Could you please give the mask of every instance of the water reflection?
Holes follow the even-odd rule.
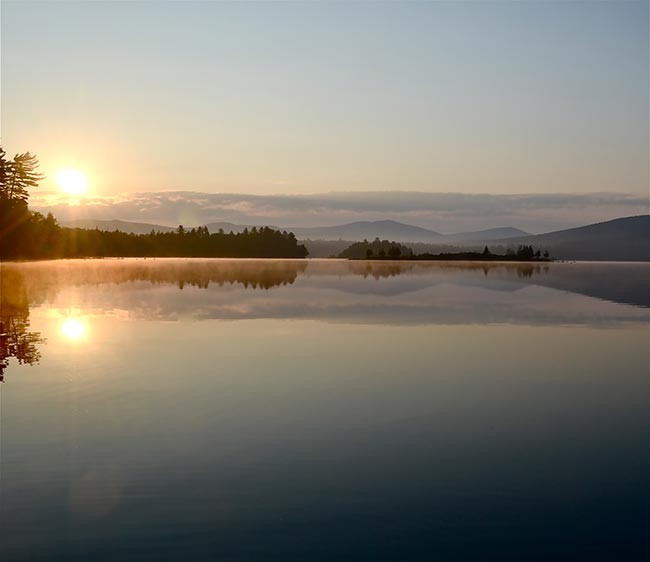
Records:
[[[520,560],[589,559],[645,559],[648,522],[648,397],[647,305],[631,306],[590,297],[639,301],[647,272],[646,265],[568,264],[535,265],[382,263],[330,261],[108,260],[3,265],[3,316],[32,336],[31,358],[37,356],[42,334],[49,338],[41,363],[2,387],[2,501],[0,505],[0,558],[10,560],[156,560],[330,561],[335,560]],[[28,356],[14,346],[3,351],[9,379]]]
[[[46,341],[39,332],[30,331],[29,301],[25,286],[25,277],[20,271],[0,269],[0,382],[4,382],[4,374],[9,364],[10,358],[15,358],[19,364],[35,364],[40,360],[41,356],[38,346]]]
[[[388,325],[447,324],[515,324],[532,325],[573,324],[610,325],[633,322],[647,322],[649,274],[648,264],[536,264],[435,262],[381,262],[324,260],[126,260],[114,259],[2,264],[2,288],[0,327],[0,380],[13,356],[20,364],[33,364],[40,359],[39,345],[45,341],[38,332],[30,330],[30,307],[46,305],[68,311],[73,304],[82,316],[88,307],[104,314],[117,312],[132,318],[175,320],[180,318],[213,319],[287,318]],[[79,315],[64,318],[58,331],[68,342],[83,342],[87,330]],[[575,295],[584,295],[636,307],[617,307]]]
[[[61,326],[60,331],[64,338],[71,341],[77,341],[81,340],[85,337],[86,333],[86,328],[83,322],[76,318],[68,318],[62,322]]]
[[[571,292],[619,303],[650,307],[650,269],[646,263],[567,263],[533,264],[451,262],[378,262],[331,260],[250,260],[154,259],[150,260],[117,259],[113,260],[72,260],[18,264],[4,264],[5,275],[21,276],[30,304],[39,304],[54,297],[63,287],[147,282],[152,285],[174,284],[181,290],[188,286],[205,289],[215,285],[219,287],[240,285],[247,289],[269,289],[295,284],[300,278],[358,278],[381,280],[401,277],[404,281],[398,285],[406,292],[433,286],[442,282],[457,284],[469,284],[501,290],[505,280],[515,287],[526,285],[537,285]],[[366,284],[366,289],[371,292],[377,288]]]
[[[192,287],[206,289],[212,285],[223,286],[239,284],[246,288],[267,290],[275,287],[293,284],[299,275],[303,273],[307,267],[307,262],[303,260],[238,260],[216,259],[211,260],[191,259],[108,259],[104,260],[64,260],[48,262],[16,263],[5,264],[3,269],[24,275],[31,304],[39,303],[49,298],[63,287],[90,285],[124,284],[142,281],[151,285],[172,284],[179,288]]]

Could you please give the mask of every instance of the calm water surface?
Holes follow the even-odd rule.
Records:
[[[0,560],[358,561],[495,560],[643,560],[647,554],[650,517],[648,264],[475,265],[454,263],[210,260],[99,260],[2,265],[0,368],[5,382],[0,386]]]

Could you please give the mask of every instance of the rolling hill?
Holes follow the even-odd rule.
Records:
[[[76,228],[93,229],[98,228],[99,230],[112,231],[118,230],[124,232],[139,234],[146,234],[153,230],[163,232],[167,232],[175,230],[174,228],[162,225],[116,220],[79,219],[77,220],[61,221],[61,225],[72,228]]]
[[[500,240],[520,237],[531,236],[531,234],[520,229],[511,227],[500,227],[483,230],[459,233],[446,235],[445,238],[450,241],[483,241]]]
[[[290,227],[286,229],[294,232],[299,239],[312,240],[347,240],[360,241],[364,239],[372,240],[375,238],[386,239],[397,242],[450,243],[468,241],[484,241],[526,236],[531,234],[519,229],[510,227],[502,227],[470,232],[463,232],[455,234],[444,234],[428,229],[406,224],[391,220],[384,220],[380,221],[360,221],[337,226],[304,228],[298,227]]]
[[[453,234],[444,234],[431,230],[390,220],[376,221],[359,221],[337,226],[319,227],[278,227],[293,232],[299,240],[306,241],[312,256],[323,256],[335,255],[352,242],[375,238],[386,239],[397,242],[414,244],[414,251],[446,251],[463,246],[479,248],[486,244],[496,248],[516,247],[520,244],[531,245],[536,248],[546,249],[557,259],[606,261],[650,261],[650,214],[621,218],[585,226],[536,235],[532,235],[514,227],[504,227]],[[141,233],[147,233],[153,230],[165,232],[175,229],[169,226],[117,220],[87,220],[63,221],[64,226]],[[221,228],[227,232],[239,232],[253,226],[226,222],[214,222],[206,225],[212,233]]]
[[[518,238],[510,238],[496,241],[504,245],[522,244],[531,245],[536,248],[548,249],[551,255],[557,259],[589,260],[600,261],[650,261],[650,215],[639,215],[641,216],[626,217],[570,229]]]
[[[248,228],[249,230],[255,226],[256,227],[267,226],[273,229],[278,230],[289,230],[287,229],[283,229],[276,226],[263,224],[237,224],[229,222],[213,222],[205,225],[211,233],[217,232],[221,229],[228,234],[230,232],[239,233],[245,230],[244,229]]]
[[[483,241],[525,236],[530,234],[519,229],[508,227],[493,228],[491,229],[453,234],[444,234],[428,229],[391,220],[359,221],[335,226],[303,227],[295,227],[255,224],[237,224],[229,222],[213,222],[205,225],[212,233],[222,229],[226,232],[241,232],[246,228],[250,229],[254,226],[269,226],[274,229],[286,230],[294,233],[298,239],[332,241],[340,240],[359,241],[366,239],[371,240],[375,238],[386,239],[401,242],[445,243],[467,241]],[[134,233],[147,233],[153,230],[164,232],[174,230],[174,227],[153,224],[116,220],[81,219],[79,220],[62,221],[62,226],[108,230],[118,230]]]
[[[336,240],[340,239],[360,241],[366,239],[371,240],[377,237],[381,239],[388,239],[401,242],[424,241],[435,241],[443,237],[440,233],[427,229],[390,220],[380,221],[359,221],[336,226],[322,227],[291,227],[286,229],[293,232],[300,239],[323,240]]]

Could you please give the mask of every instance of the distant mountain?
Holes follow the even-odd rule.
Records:
[[[155,224],[142,223],[117,220],[78,219],[78,220],[61,221],[61,225],[73,228],[97,229],[108,231],[113,231],[117,230],[128,233],[141,234],[149,233],[152,229],[156,231],[167,232],[175,230],[174,228]]]
[[[298,239],[329,241],[346,240],[351,242],[377,238],[401,242],[444,243],[466,241],[483,241],[525,236],[530,234],[518,229],[507,227],[445,235],[431,230],[390,220],[362,221],[327,227],[280,227],[273,225],[254,224],[238,224],[230,222],[214,222],[206,224],[210,232],[217,232],[220,228],[225,231],[238,233],[254,227],[269,226],[274,229],[293,232]],[[64,226],[105,230],[111,231],[116,230],[133,233],[148,233],[152,230],[164,232],[175,230],[174,227],[145,223],[117,220],[80,219],[60,222]],[[192,227],[185,224],[186,228]]]
[[[175,231],[177,227],[172,227],[155,224],[116,220],[84,219],[60,221],[60,225],[75,228],[84,228],[93,229],[97,228],[101,230],[111,231],[118,230],[124,232],[138,234],[147,234],[152,230],[163,232]],[[269,225],[237,224],[229,222],[213,222],[205,225],[210,232],[218,232],[219,229],[223,229],[226,233],[230,232],[239,233],[248,227],[249,230],[255,226],[269,226],[274,229],[279,230],[288,230]],[[185,225],[185,228],[190,229],[193,227]]]
[[[500,227],[483,230],[445,235],[449,241],[482,241],[501,240],[518,237],[532,236],[531,234],[520,229],[511,227]]]
[[[497,241],[505,245],[522,244],[531,245],[536,248],[548,249],[552,257],[559,259],[592,260],[597,261],[650,261],[650,214],[616,219],[610,221],[559,231],[519,238],[510,238]]]
[[[558,259],[605,261],[650,261],[650,214],[616,219],[602,223],[537,235],[532,235],[516,228],[506,227],[444,235],[433,231],[392,221],[358,222],[334,227],[286,229],[293,231],[299,240],[339,240],[357,241],[365,239],[372,240],[376,237],[404,243],[411,243],[415,252],[428,251],[457,251],[461,245],[480,248],[488,242],[491,249],[503,251],[507,248],[515,248],[520,244],[532,245],[535,249],[548,250],[552,256]],[[329,247],[323,242],[318,245],[307,242],[308,249],[313,245],[314,255],[333,255],[337,248]]]
[[[400,242],[412,242],[446,244],[465,241],[479,242],[517,237],[528,236],[529,233],[510,227],[495,228],[484,230],[445,235],[432,230],[390,220],[379,221],[359,221],[336,226],[318,227],[281,227],[263,224],[238,224],[230,222],[214,222],[206,224],[210,232],[217,232],[220,228],[225,231],[238,233],[254,227],[267,226],[277,230],[286,230],[294,233],[298,239],[305,240],[335,241],[344,240],[351,242],[377,238]],[[60,221],[63,226],[107,230],[111,231],[116,230],[133,233],[148,233],[152,230],[164,232],[175,230],[175,228],[161,225],[118,220],[81,219],[77,220]],[[185,224],[186,228],[192,227]]]
[[[512,227],[503,227],[453,234],[444,234],[428,229],[390,220],[380,221],[360,221],[337,226],[304,228],[298,227],[288,227],[299,239],[312,240],[350,240],[359,241],[365,239],[372,240],[376,237],[398,242],[412,242],[448,244],[456,242],[471,241],[483,241],[498,240],[515,237],[530,236],[528,232]]]
[[[205,225],[211,233],[218,232],[220,228],[226,233],[232,232],[235,233],[239,233],[245,230],[246,228],[250,230],[251,228],[256,227],[267,226],[273,229],[278,230],[289,230],[287,229],[283,229],[276,226],[263,224],[237,224],[229,222],[213,222]]]
[[[293,232],[299,240],[306,241],[312,257],[336,255],[351,243],[363,240],[386,239],[397,242],[414,244],[413,248],[415,252],[432,251],[456,251],[463,246],[479,249],[487,243],[494,249],[502,250],[522,244],[549,251],[556,259],[631,261],[650,261],[650,215],[641,215],[537,235],[532,235],[514,227],[504,227],[453,234],[443,234],[427,229],[390,220],[353,222],[337,226],[319,227],[279,227],[268,225],[274,228]],[[147,233],[153,230],[165,232],[174,230],[174,227],[117,220],[87,220],[61,221],[64,226],[141,233]],[[226,222],[214,222],[206,225],[211,232],[216,232],[221,228],[226,232],[240,232],[255,226]]]
[[[388,239],[392,241],[403,242],[426,241],[437,241],[444,238],[440,233],[427,229],[390,220],[382,220],[380,221],[358,221],[337,226],[323,227],[288,227],[287,229],[295,234],[298,239],[323,240],[337,240],[341,239],[359,241],[364,239],[373,240],[377,237],[381,239]]]

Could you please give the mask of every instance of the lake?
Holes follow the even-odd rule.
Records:
[[[558,263],[540,264],[490,264],[313,260],[115,260],[2,263],[0,315],[3,323],[0,398],[0,560],[359,561],[496,560],[641,560],[647,555],[650,519],[649,380],[649,264]]]

